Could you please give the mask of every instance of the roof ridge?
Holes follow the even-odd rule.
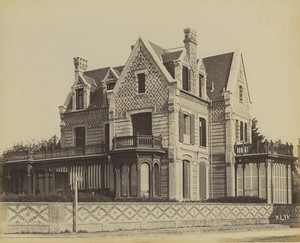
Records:
[[[203,57],[202,59],[210,58],[215,57],[222,56],[223,55],[234,54],[234,51],[230,52],[214,55],[212,56]]]

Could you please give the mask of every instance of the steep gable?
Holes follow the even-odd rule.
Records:
[[[139,38],[123,70],[114,90],[115,96],[115,109],[116,117],[124,117],[126,114],[126,110],[154,107],[155,111],[159,112],[167,110],[168,92],[168,83],[174,81],[163,65],[157,54],[149,43]],[[145,84],[146,88],[145,93],[138,93],[137,73],[145,73]]]
[[[214,101],[219,99],[223,96],[222,95],[224,88],[226,91],[232,63],[233,56],[233,52],[229,53],[228,53],[210,57],[203,58],[203,60],[207,74],[207,94],[210,99]]]

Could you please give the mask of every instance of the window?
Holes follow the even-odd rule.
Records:
[[[184,134],[189,135],[190,135],[190,115],[186,114],[184,114]]]
[[[236,126],[235,124],[236,128],[235,126],[236,130],[235,128],[236,134],[235,132],[236,136],[236,141],[240,140],[239,139],[239,122],[240,121],[236,120]]]
[[[83,127],[79,127],[75,128],[75,146],[78,147],[84,147],[85,145],[85,128]]]
[[[244,126],[244,139],[246,143],[248,139],[248,137],[247,134],[248,136],[247,131],[248,133],[247,128],[247,123],[245,123]]]
[[[206,147],[206,120],[204,118],[200,118],[199,121],[199,145],[205,147]]]
[[[203,93],[202,95],[202,87],[203,89],[202,85],[202,81],[204,77],[203,75],[199,74],[199,97],[202,97]]]
[[[108,83],[107,86],[107,90],[113,90],[115,85],[115,83]]]
[[[241,120],[240,125],[240,141],[243,141],[244,137],[244,131],[243,127],[243,123]]]
[[[83,108],[83,89],[81,88],[82,89],[77,89],[76,92],[76,110],[84,109]]]
[[[242,102],[243,102],[243,88],[240,84],[239,89],[239,101]]]
[[[138,93],[145,93],[145,73],[139,73],[141,74],[137,74],[138,80]]]
[[[140,195],[143,197],[149,197],[150,187],[150,168],[148,163],[142,163],[140,169],[141,169],[140,176],[141,180],[140,191]]]
[[[190,166],[189,161],[185,160],[183,161],[182,172],[182,176],[183,176],[182,180],[183,198],[186,198],[184,199],[190,198]]]
[[[206,199],[207,189],[207,184],[206,163],[204,162],[200,162],[199,167],[199,194],[200,200],[204,200]]]
[[[182,89],[188,91],[189,91],[189,69],[187,67],[183,66],[182,71]]]

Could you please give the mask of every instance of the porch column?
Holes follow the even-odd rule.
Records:
[[[289,173],[288,168],[288,164],[286,164],[286,202],[288,205],[289,199],[289,185],[288,187],[289,182],[288,177],[288,171]]]
[[[32,186],[33,190],[32,188],[33,191],[32,192],[34,196],[36,193],[36,176],[34,168],[32,171],[32,178],[33,188]]]
[[[21,170],[18,170],[18,190],[17,188],[18,192],[20,192],[21,188]]]
[[[270,165],[271,170],[270,168],[271,174],[270,172],[271,178],[271,202],[272,204],[274,200],[273,189],[273,169],[274,167],[272,162]]]
[[[266,197],[267,203],[270,203],[271,201],[271,196],[270,191],[271,193],[270,186],[271,182],[270,184],[269,181],[270,176],[268,176],[270,172],[270,167],[268,163],[268,161],[265,162],[266,173],[265,177],[266,183]]]
[[[120,169],[118,168],[115,169],[116,179],[116,198],[120,198],[120,189],[121,191],[120,185],[121,187],[120,181],[121,183],[120,178]]]
[[[242,177],[243,185],[243,196],[245,196],[245,169],[246,165],[244,164],[242,164],[242,169],[243,179]]]
[[[141,193],[140,194],[141,182],[140,178],[141,174],[140,165],[137,161],[137,196],[140,197],[140,195]]]
[[[153,198],[153,188],[154,184],[153,186],[154,181],[153,179],[154,175],[153,170],[154,172],[153,168],[153,164],[152,163],[149,167],[149,188],[150,186],[149,191],[149,197],[152,198]]]
[[[45,170],[44,176],[43,180],[44,178],[44,194],[49,194],[49,173],[47,167]]]
[[[257,165],[257,184],[258,190],[257,188],[258,193],[258,197],[260,197],[260,170],[259,172],[260,167],[260,163],[255,164]]]
[[[88,167],[86,164],[84,167],[84,176],[83,174],[84,178],[84,189],[87,190],[89,189],[88,176]]]
[[[31,173],[32,169],[32,165],[31,164],[27,164],[27,166],[26,170],[27,174],[24,176],[24,180],[25,178],[26,182],[25,181],[26,185],[27,193],[31,194],[32,192],[32,184],[31,186],[32,180]]]
[[[234,167],[235,171],[235,196],[237,196],[237,185],[238,187],[237,182],[237,172],[238,164],[235,163]]]
[[[52,184],[51,188],[52,186],[51,192],[55,193],[56,192],[55,187],[55,167],[52,167]]]

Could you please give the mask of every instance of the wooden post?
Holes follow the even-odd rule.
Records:
[[[286,192],[287,190],[286,195],[286,202],[288,205],[289,201],[289,188],[288,183],[289,185],[288,175],[288,171],[289,173],[288,168],[288,164],[286,164]]]
[[[242,175],[243,187],[243,196],[245,196],[245,167],[246,167],[244,163],[242,166],[242,173],[243,171]]]
[[[78,182],[81,181],[82,183],[83,179],[84,178],[76,176],[75,178],[74,187],[75,192],[74,205],[74,232],[77,232],[78,230],[78,225],[77,227],[78,223],[77,221],[78,211]]]
[[[258,197],[260,197],[260,174],[259,170],[260,166],[260,163],[257,163],[257,177],[258,177],[257,181],[258,185],[257,184],[258,188]]]

